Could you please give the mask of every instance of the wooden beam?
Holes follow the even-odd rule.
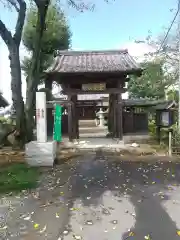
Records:
[[[127,89],[123,89],[111,88],[112,89],[108,89],[103,91],[84,91],[77,89],[64,89],[65,94],[70,95],[78,95],[76,94],[80,95],[87,94],[85,95],[90,94],[121,94],[127,91],[125,90]]]

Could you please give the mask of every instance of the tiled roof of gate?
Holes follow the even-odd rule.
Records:
[[[46,73],[51,73],[55,72],[64,73],[75,73],[106,72],[123,72],[130,73],[141,72],[142,70],[139,64],[129,55],[127,50],[107,50],[105,51],[60,51],[57,56],[54,60],[53,64],[46,70]]]

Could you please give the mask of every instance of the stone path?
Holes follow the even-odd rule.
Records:
[[[123,162],[119,160],[115,161],[111,156],[103,156],[99,151],[95,154],[91,153],[81,157],[79,159],[68,164],[61,165],[45,173],[41,179],[39,188],[32,192],[24,192],[19,196],[8,196],[1,198],[0,211],[0,239],[25,240],[39,240],[43,239],[54,240],[59,240],[82,239],[87,240],[96,239],[103,240],[107,239],[120,240],[130,239],[135,240],[151,239],[156,240],[172,240],[180,239],[180,189],[179,185],[180,181],[180,164],[169,162],[159,162],[155,163],[141,162]]]

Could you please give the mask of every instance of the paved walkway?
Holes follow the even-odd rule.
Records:
[[[180,227],[180,165],[175,163],[168,162],[162,163],[145,163],[115,161],[109,156],[102,156],[100,152],[95,155],[90,154],[68,164],[59,166],[48,172],[44,173],[40,183],[40,187],[33,193],[22,193],[21,196],[11,197],[11,196],[1,199],[0,216],[1,228],[0,235],[0,239],[27,240],[58,240],[62,239],[67,240],[76,239],[93,240],[91,239],[106,240],[124,240],[126,239],[139,240],[147,239],[160,240],[180,239],[177,232]]]

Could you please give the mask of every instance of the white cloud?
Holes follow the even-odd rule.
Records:
[[[130,55],[139,63],[143,62],[147,60],[151,60],[155,58],[154,57],[157,51],[157,49],[156,47],[149,44],[143,41],[136,41],[132,42],[128,42],[121,46],[122,49],[127,49]]]

